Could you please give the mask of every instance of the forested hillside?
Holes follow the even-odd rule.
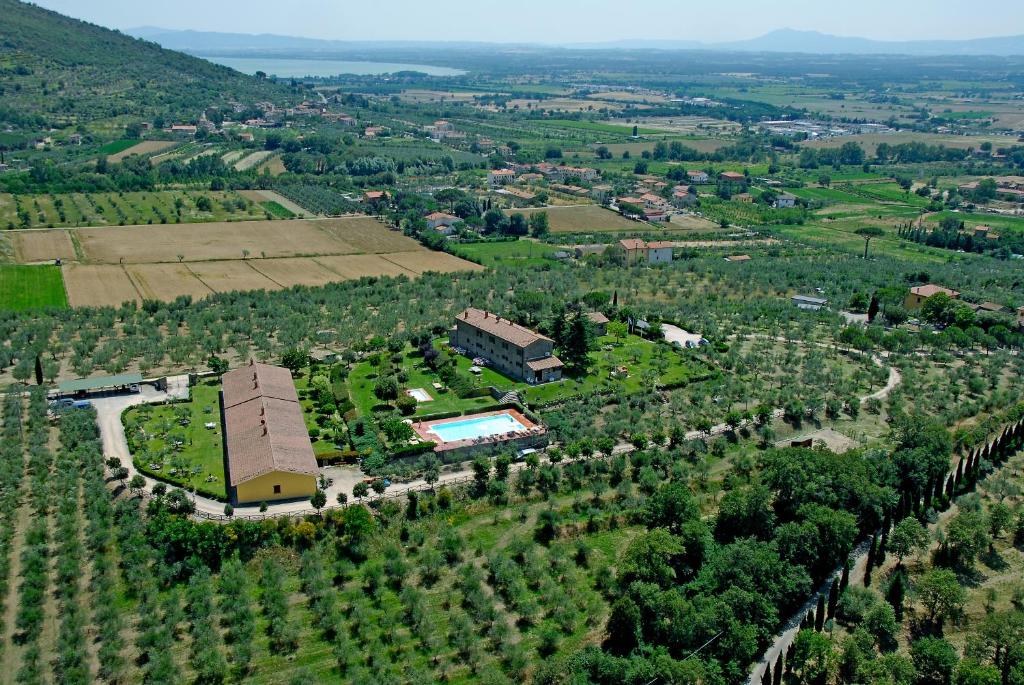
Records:
[[[4,17],[0,31],[0,122],[23,130],[74,125],[129,114],[135,116],[195,116],[200,108],[227,101],[280,100],[283,86],[246,76],[227,68],[112,31],[15,0],[0,0],[0,16]]]

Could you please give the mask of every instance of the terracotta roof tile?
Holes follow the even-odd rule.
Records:
[[[551,341],[547,337],[486,311],[474,308],[468,308],[460,314],[456,318],[478,329],[510,343],[517,347],[524,348],[540,340]]]

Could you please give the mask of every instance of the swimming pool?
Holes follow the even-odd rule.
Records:
[[[429,428],[429,432],[434,433],[444,442],[453,442],[507,434],[514,432],[527,430],[526,426],[510,414],[505,413],[462,420],[453,422],[434,424]]]

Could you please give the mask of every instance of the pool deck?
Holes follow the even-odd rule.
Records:
[[[483,445],[493,444],[526,438],[533,438],[544,435],[547,431],[544,427],[533,422],[516,409],[504,409],[424,422],[413,422],[412,427],[416,434],[424,441],[437,441],[440,437],[429,430],[435,426],[494,416],[509,415],[524,426],[526,430],[471,439],[445,442],[438,444],[434,451],[441,452]]]

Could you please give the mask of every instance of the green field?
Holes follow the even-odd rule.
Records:
[[[52,265],[0,265],[0,310],[20,310],[49,307],[66,308],[68,304],[60,268]]]
[[[276,219],[287,219],[292,218],[296,215],[294,213],[277,202],[268,200],[258,204]]]
[[[498,266],[529,267],[554,264],[555,260],[550,256],[561,248],[530,240],[520,240],[518,241],[467,243],[457,245],[453,251],[457,255],[470,260],[478,262],[485,266],[493,268]]]
[[[219,380],[211,379],[192,387],[190,401],[176,404],[145,405],[127,410],[122,418],[136,469],[151,476],[200,493],[222,499],[226,499],[226,491],[219,402]],[[207,423],[212,423],[214,428],[206,428]]]
[[[113,155],[123,151],[131,147],[139,142],[138,140],[121,139],[110,142],[100,148],[98,152],[102,155]]]

